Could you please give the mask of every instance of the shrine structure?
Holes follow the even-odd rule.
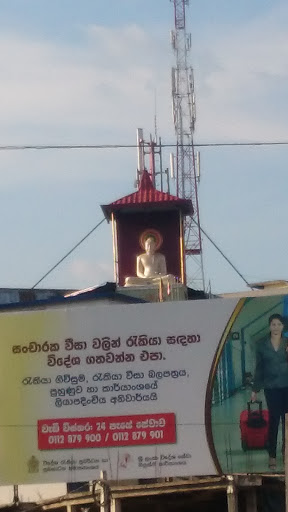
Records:
[[[159,300],[185,300],[187,296],[185,265],[185,249],[183,233],[184,216],[193,214],[192,200],[180,198],[156,189],[147,170],[143,170],[139,182],[138,190],[107,205],[101,206],[107,220],[112,222],[114,265],[114,278],[116,282],[118,291],[124,294],[144,299],[153,302]],[[152,249],[148,247],[152,243]],[[141,254],[144,250],[146,254]]]

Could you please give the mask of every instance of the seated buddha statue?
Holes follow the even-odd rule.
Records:
[[[138,255],[136,262],[136,271],[137,277],[126,277],[125,282],[125,286],[145,285],[158,284],[162,279],[164,283],[175,283],[175,278],[172,274],[167,274],[166,258],[163,254],[156,252],[156,243],[154,237],[150,236],[145,241],[144,248],[145,246],[145,253]]]

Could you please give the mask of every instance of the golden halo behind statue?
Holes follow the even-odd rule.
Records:
[[[145,249],[145,243],[147,239],[151,237],[155,240],[155,244],[156,244],[155,250],[158,251],[161,246],[163,242],[163,238],[159,231],[155,229],[151,228],[152,229],[149,228],[147,229],[141,233],[139,240],[140,245],[144,251]]]

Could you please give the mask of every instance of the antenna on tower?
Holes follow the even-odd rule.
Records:
[[[200,177],[201,173],[200,162],[201,164],[200,157],[200,153],[198,150],[196,153],[196,172],[197,182],[200,183]]]
[[[155,143],[157,144],[158,139],[158,135],[157,118],[157,92],[155,87],[154,92],[154,129]]]
[[[170,173],[171,179],[174,179],[175,175],[174,170],[174,162],[175,158],[173,153],[170,153]]]
[[[135,185],[136,189],[139,184],[139,179],[145,167],[145,156],[144,147],[143,130],[142,128],[138,128],[136,133],[137,141],[137,167]]]

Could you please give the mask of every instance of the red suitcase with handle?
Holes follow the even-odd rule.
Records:
[[[253,402],[247,402],[247,409],[241,412],[240,417],[240,425],[241,439],[242,449],[245,451],[251,449],[263,449],[267,448],[268,442],[268,431],[269,415],[268,410],[263,410],[261,401],[257,401]],[[256,409],[252,408],[255,404]]]

